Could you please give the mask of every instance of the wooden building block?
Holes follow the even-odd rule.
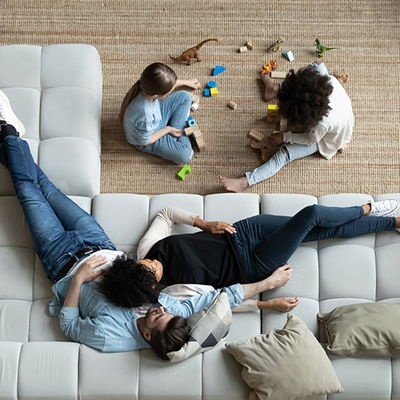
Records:
[[[285,132],[287,131],[287,127],[288,123],[287,119],[283,118],[281,118],[280,121],[280,131]]]
[[[192,94],[191,97],[193,103],[199,103],[200,101],[200,97],[198,95],[194,94]]]
[[[341,147],[338,151],[338,153],[342,154],[344,151],[347,146],[348,148],[348,143],[343,143]]]
[[[193,112],[194,111],[198,109],[199,105],[198,103],[192,103],[192,104],[190,108]]]
[[[241,47],[240,46],[239,52],[242,53],[247,52],[248,48],[245,46]]]
[[[203,138],[202,136],[198,138],[197,137],[196,142],[198,147],[201,152],[205,147],[205,143]]]
[[[251,40],[247,42],[246,46],[249,50],[253,50],[253,45]]]
[[[195,126],[191,126],[184,129],[184,131],[186,135],[186,136],[190,136],[191,135],[195,132],[200,130],[198,126],[199,125],[193,125]]]
[[[197,138],[202,136],[202,131],[201,133],[200,129],[196,129],[198,130],[193,131],[193,135],[196,139]]]
[[[254,140],[258,142],[262,142],[260,141],[262,140],[264,135],[257,131],[253,129],[248,133],[248,135],[249,137]]]
[[[285,79],[287,74],[287,72],[272,71],[271,74],[271,78],[281,79]]]
[[[231,101],[228,103],[229,107],[233,108],[231,109],[236,109],[237,108],[237,104],[235,102]]]

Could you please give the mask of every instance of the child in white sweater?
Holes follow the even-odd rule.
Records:
[[[265,100],[269,101],[276,96],[280,107],[280,115],[294,125],[309,126],[305,133],[299,134],[292,133],[291,131],[275,133],[267,139],[273,145],[282,145],[279,150],[264,164],[240,178],[226,178],[220,175],[220,181],[226,190],[236,192],[242,192],[247,186],[255,184],[269,178],[278,172],[283,166],[292,161],[318,152],[326,159],[331,159],[343,145],[351,140],[354,123],[354,117],[350,100],[343,87],[335,77],[329,75],[324,63],[314,62],[295,73],[292,69],[281,84],[274,83],[269,76],[263,74],[262,79],[265,85]]]

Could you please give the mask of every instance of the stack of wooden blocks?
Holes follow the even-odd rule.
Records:
[[[199,149],[199,151],[203,151],[205,148],[205,144],[203,136],[198,126],[192,117],[188,117],[193,121],[188,127],[184,129],[186,136],[190,136],[192,135]]]

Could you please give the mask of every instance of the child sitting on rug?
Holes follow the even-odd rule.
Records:
[[[338,79],[329,75],[324,63],[313,62],[308,66],[295,73],[292,69],[281,84],[275,83],[268,75],[261,75],[265,88],[264,99],[268,101],[277,96],[281,116],[287,119],[290,124],[308,127],[305,133],[297,134],[290,131],[275,133],[268,137],[268,142],[273,145],[282,145],[279,150],[266,163],[250,172],[246,172],[244,177],[236,178],[226,178],[220,175],[220,181],[226,190],[234,192],[241,192],[247,187],[267,179],[275,174],[285,165],[292,161],[318,152],[327,159],[331,159],[342,146],[350,141],[354,124],[354,117],[350,99]]]
[[[150,153],[179,164],[188,162],[194,154],[189,138],[182,131],[190,111],[191,97],[187,91],[179,91],[165,98],[175,87],[184,85],[197,90],[200,85],[197,79],[178,80],[174,71],[166,65],[161,63],[153,63],[143,71],[140,78],[127,93],[122,103],[118,121],[124,128],[128,142],[143,152]]]

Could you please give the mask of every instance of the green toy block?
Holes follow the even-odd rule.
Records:
[[[179,179],[184,180],[185,180],[185,174],[190,173],[191,171],[191,167],[187,165],[185,165],[178,173],[177,175]]]

